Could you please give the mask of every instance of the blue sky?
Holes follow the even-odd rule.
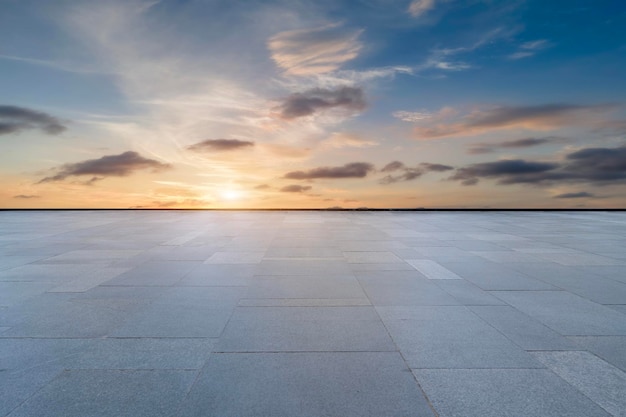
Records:
[[[53,1],[4,0],[0,17],[0,207],[258,207],[624,207],[626,202],[626,110],[626,4],[620,1],[448,0],[280,1],[68,0]]]

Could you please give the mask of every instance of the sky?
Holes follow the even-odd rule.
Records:
[[[0,0],[0,208],[603,208],[626,208],[626,3],[621,0],[143,0]]]

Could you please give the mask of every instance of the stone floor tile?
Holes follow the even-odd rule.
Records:
[[[612,415],[617,416],[623,415],[626,411],[626,373],[589,352],[579,351],[557,351],[547,352],[533,352],[532,355],[551,370],[603,408]]]
[[[421,272],[426,278],[434,280],[458,280],[462,279],[458,275],[442,266],[438,263],[434,261],[430,260],[414,259],[413,260],[409,259],[406,262],[413,266],[417,270]]]
[[[536,320],[514,308],[509,306],[472,306],[470,309],[489,324],[497,329],[524,350],[576,350],[575,345],[566,338],[557,333]]]
[[[626,335],[626,320],[623,314],[604,306],[587,300],[576,295],[563,291],[493,291],[494,295],[526,314],[534,318],[562,335],[595,335],[599,336],[606,335]]]
[[[573,336],[568,338],[581,348],[593,353],[606,361],[612,365],[626,372],[626,336]]]
[[[197,375],[197,371],[165,370],[66,370],[47,385],[13,411],[11,417],[43,415],[50,417],[102,417],[173,416],[181,403]]]
[[[542,369],[419,369],[413,371],[420,385],[440,417],[498,417],[507,416],[540,417],[610,417],[608,413],[576,389],[548,370]]]
[[[298,353],[216,354],[212,355],[182,408],[181,417],[202,416],[240,417],[255,416],[290,417],[294,416],[311,417],[323,416],[366,417],[435,416],[398,353],[392,352],[329,352],[325,353]]]

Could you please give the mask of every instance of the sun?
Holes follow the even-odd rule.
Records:
[[[232,201],[239,200],[243,197],[243,193],[239,190],[231,189],[227,189],[220,191],[220,197],[224,200]]]

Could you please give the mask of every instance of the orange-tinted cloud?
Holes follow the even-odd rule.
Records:
[[[543,131],[556,129],[569,126],[578,126],[588,124],[597,120],[599,116],[615,106],[608,105],[548,104],[546,105],[514,106],[500,106],[482,110],[476,110],[460,117],[447,117],[442,122],[440,118],[434,119],[427,119],[414,128],[414,136],[418,139],[435,139],[448,137],[473,136],[494,131],[516,129],[523,129]]]

